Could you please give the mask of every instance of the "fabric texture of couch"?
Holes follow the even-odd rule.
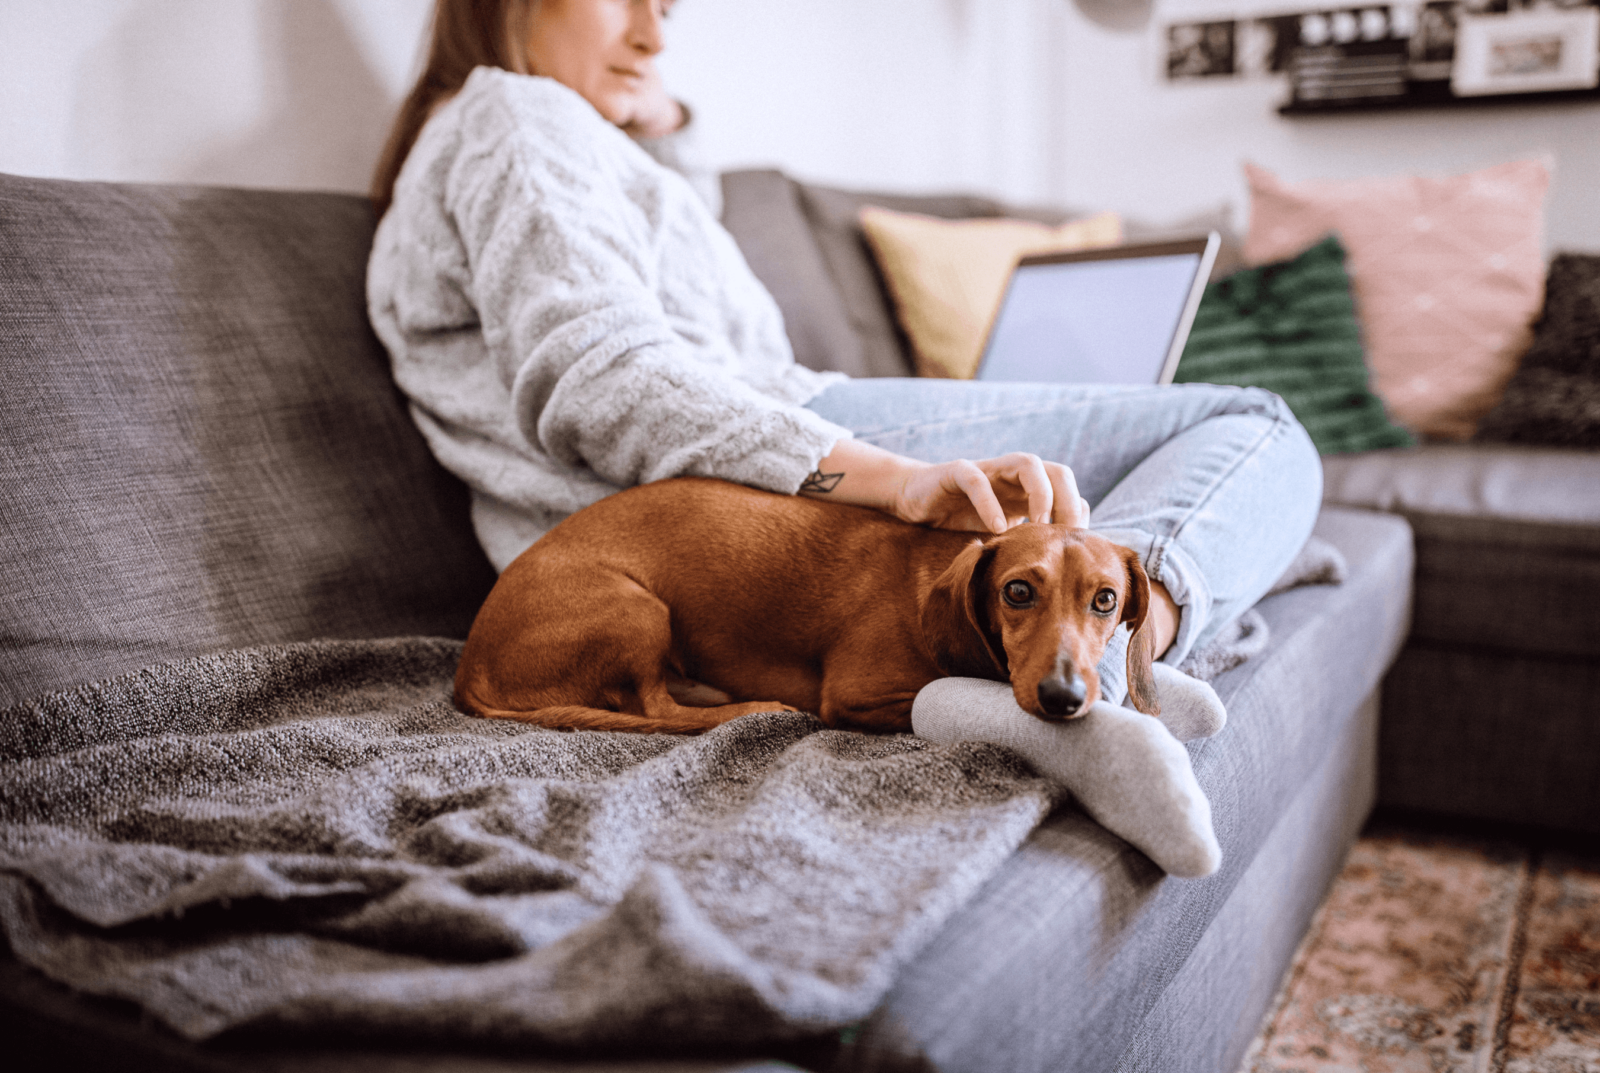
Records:
[[[4,704],[205,653],[322,638],[461,637],[493,577],[470,533],[463,491],[434,465],[388,378],[384,354],[366,327],[360,288],[373,221],[359,197],[80,183],[0,177],[0,372],[0,510],[9,540],[0,610]],[[1231,715],[1221,736],[1189,746],[1196,773],[1211,799],[1225,864],[1207,880],[1175,881],[1068,803],[1055,810],[899,970],[870,1017],[797,1043],[687,1056],[672,1044],[591,1056],[401,1048],[366,1039],[354,1057],[332,1040],[282,1034],[186,1043],[127,1009],[72,996],[15,962],[0,971],[0,1020],[41,1069],[111,1052],[128,1068],[213,1069],[334,1068],[346,1059],[411,1069],[755,1069],[775,1058],[826,1070],[995,1070],[1231,1069],[1253,1033],[1300,935],[1385,779],[1395,676],[1381,686],[1396,653],[1420,644],[1412,623],[1413,544],[1407,516],[1427,518],[1426,502],[1401,502],[1376,472],[1363,485],[1353,471],[1337,492],[1362,510],[1328,506],[1316,529],[1349,563],[1345,584],[1292,589],[1259,605],[1271,631],[1266,649],[1214,682]],[[853,219],[861,202],[955,217],[1004,211],[982,198],[884,198],[805,186],[771,171],[726,176],[725,219],[780,304],[802,361],[859,375],[905,375],[906,349]],[[1538,543],[1537,554],[1587,563],[1583,518],[1538,520],[1568,541]],[[1459,800],[1441,781],[1419,787],[1420,807]],[[1511,662],[1555,658],[1499,641]],[[1590,664],[1580,630],[1564,668]],[[1594,729],[1579,710],[1552,735]],[[1476,788],[1484,809],[1503,807],[1489,786]],[[1454,528],[1441,555],[1467,554]]]
[[[370,637],[431,632],[462,636],[495,577],[463,518],[467,493],[433,459],[411,423],[366,320],[362,268],[370,245],[371,209],[350,197],[173,187],[7,181],[0,189],[0,368],[4,368],[0,501],[8,547],[0,610],[0,707],[40,693],[202,651],[310,637]]]

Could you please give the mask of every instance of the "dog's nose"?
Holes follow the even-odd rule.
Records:
[[[1041,680],[1038,685],[1037,692],[1040,705],[1046,714],[1057,717],[1070,717],[1079,712],[1087,696],[1087,686],[1081,676],[1074,674],[1070,679],[1061,675],[1052,675]]]

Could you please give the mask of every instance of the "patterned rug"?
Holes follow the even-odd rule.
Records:
[[[1600,852],[1542,849],[1504,840],[1437,834],[1374,826],[1358,841],[1298,951],[1272,1012],[1239,1069],[1246,1073],[1600,1073]]]

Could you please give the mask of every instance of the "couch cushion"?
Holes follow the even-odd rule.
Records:
[[[1564,658],[1600,659],[1600,491],[1600,452],[1492,445],[1431,445],[1407,449],[1324,458],[1325,502],[1401,513],[1411,522],[1416,536],[1417,561],[1413,636],[1417,641]]]
[[[898,211],[945,217],[991,217],[1001,215],[1001,205],[992,199],[973,196],[914,196],[850,191],[802,183],[799,188],[805,214],[856,334],[862,340],[865,367],[875,376],[911,376],[914,372],[909,344],[894,319],[889,293],[870,251],[858,221],[861,207],[870,204]]]
[[[1270,1011],[1298,947],[1371,812],[1375,794],[1379,697],[1376,692],[1361,706],[1354,733],[1343,734],[1296,796],[1182,967],[1141,1024],[1134,1041],[1109,1073],[1190,1073],[1194,1071],[1286,1073],[1286,1069],[1242,1061]]]
[[[862,340],[856,333],[800,203],[797,184],[776,170],[748,170],[723,173],[721,180],[723,196],[722,223],[734,237],[752,270],[777,300],[797,362],[819,371],[836,370],[855,376],[874,375],[866,363]]]
[[[979,893],[900,974],[886,1002],[862,1028],[852,1068],[1045,1071],[1106,1070],[1114,1066],[1273,831],[1321,766],[1354,734],[1370,749],[1370,698],[1406,633],[1411,557],[1410,532],[1403,521],[1390,515],[1325,508],[1315,531],[1343,551],[1350,573],[1343,586],[1292,589],[1258,605],[1272,632],[1267,649],[1213,683],[1229,711],[1229,723],[1218,737],[1189,745],[1196,773],[1210,800],[1225,859],[1219,872],[1204,880],[1170,880],[1137,852],[1069,806],[1049,818]]]
[[[70,182],[0,176],[0,459],[0,515],[7,540],[0,596],[0,704],[168,659],[241,645],[300,639],[428,633],[462,636],[494,577],[471,532],[464,489],[435,464],[390,380],[387,357],[366,324],[363,275],[374,222],[366,199],[352,196]]]
[[[911,376],[914,372],[910,346],[894,317],[889,294],[858,222],[861,208],[867,205],[945,218],[984,218],[1007,215],[1054,225],[1089,211],[1005,206],[993,198],[974,195],[918,195],[846,190],[790,180],[775,171],[728,172],[723,178],[724,222],[745,251],[753,269],[773,293],[791,326],[790,335],[799,359],[810,365],[821,351],[808,341],[837,337],[836,308],[842,309],[852,343],[845,346],[848,360],[816,367],[838,368],[859,376]],[[1225,238],[1212,278],[1240,266],[1242,259],[1225,208],[1166,224],[1125,221],[1125,238],[1130,241],[1150,241],[1218,229]],[[817,254],[832,284],[837,305],[814,292]],[[796,193],[810,243],[801,237],[792,202]]]
[[[865,367],[875,376],[909,376],[915,373],[910,345],[895,320],[890,295],[859,224],[860,211],[867,204],[902,212],[955,219],[1009,216],[1053,225],[1103,209],[1075,209],[1005,205],[992,198],[974,195],[916,195],[846,190],[799,182],[800,199],[807,220],[845,308],[852,328],[862,341]],[[1226,206],[1166,224],[1123,219],[1124,240],[1131,242],[1155,241],[1219,230],[1224,240],[1213,273],[1213,280],[1243,264],[1239,245],[1233,235]]]

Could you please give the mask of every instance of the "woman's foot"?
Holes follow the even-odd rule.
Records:
[[[1214,832],[1209,804],[1194,774],[1186,749],[1155,719],[1099,701],[1083,717],[1050,724],[1018,708],[1009,684],[966,678],[941,678],[921,689],[912,708],[913,732],[928,740],[948,744],[976,740],[1014,749],[1042,775],[1064,786],[1095,820],[1145,853],[1160,867],[1174,876],[1197,877],[1212,874],[1220,864],[1221,850]]]
[[[1151,666],[1160,708],[1159,718],[1173,736],[1182,742],[1215,736],[1226,723],[1227,713],[1219,697],[1209,684],[1192,677],[1168,664],[1156,663]]]
[[[1178,740],[1184,742],[1213,736],[1223,728],[1227,720],[1226,710],[1212,687],[1168,664],[1157,662],[1152,664],[1152,675],[1160,711],[1157,717]],[[1101,700],[1114,705],[1129,708],[1124,669],[1128,639],[1126,630],[1118,630],[1109,641],[1100,668]]]

